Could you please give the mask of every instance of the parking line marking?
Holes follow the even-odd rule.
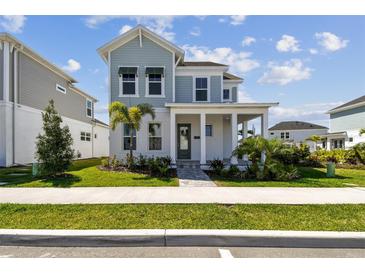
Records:
[[[227,249],[218,249],[218,250],[220,254],[221,258],[234,258],[230,251]]]

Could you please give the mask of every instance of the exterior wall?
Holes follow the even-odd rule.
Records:
[[[213,125],[213,136],[209,137],[208,135],[206,138],[206,158],[209,162],[209,160],[217,159],[215,158],[223,159],[223,122],[222,115],[207,115],[206,118],[206,124],[209,125]],[[231,143],[231,140],[228,141]]]
[[[231,125],[231,121],[227,119],[223,119],[223,158],[226,159],[230,158],[232,154],[232,134]]]
[[[223,93],[222,84],[221,86],[222,80],[221,82],[222,77],[220,76],[211,76],[210,79],[210,101],[214,103],[218,103],[222,101],[222,91]]]
[[[232,101],[234,102],[238,102],[238,95],[237,92],[238,94],[237,88],[238,87],[232,87]]]
[[[234,102],[238,102],[237,85],[238,84],[223,82],[223,89],[230,89],[231,93],[231,101]]]
[[[170,155],[170,114],[166,109],[161,111],[156,111],[156,116],[154,120],[148,115],[144,116],[141,125],[140,129],[137,133],[137,149],[133,152],[135,157],[141,154],[149,157],[168,156]],[[118,159],[123,159],[129,152],[129,150],[123,150],[123,125],[119,125],[114,131],[110,128],[110,156],[116,155]],[[149,141],[148,126],[149,122],[157,122],[161,123],[162,131],[162,150],[158,151],[149,151]]]
[[[12,134],[12,120],[13,116],[12,107],[12,103],[6,102],[0,102],[0,158],[0,166],[7,166],[11,165],[13,160],[12,156],[12,145],[13,147],[12,139],[13,135]]]
[[[3,100],[3,72],[4,74],[3,69],[4,69],[3,66],[3,54],[4,50],[3,49],[1,50],[0,48],[0,100]]]
[[[120,101],[129,106],[141,103],[149,103],[156,107],[164,107],[165,103],[172,102],[173,78],[173,53],[160,46],[149,39],[143,36],[142,42],[143,46],[140,48],[139,38],[137,37],[120,47],[112,51],[110,59],[111,63],[111,69],[110,73],[111,79],[111,101]],[[145,71],[145,66],[160,66],[165,67],[165,73],[164,77],[165,81],[165,98],[157,98],[145,97],[146,82]],[[118,72],[119,66],[138,66],[138,81],[139,97],[119,97],[119,77]]]
[[[197,114],[178,115],[176,117],[176,124],[184,123],[191,124],[191,160],[196,160],[196,161],[200,160],[200,139],[194,139],[194,136],[200,136],[200,116]],[[177,131],[176,136],[178,136],[178,132]]]
[[[62,116],[88,123],[92,122],[90,118],[86,116],[86,98],[83,96],[71,90],[66,80],[27,56],[19,52],[18,56],[19,60],[19,103],[32,108],[43,110],[48,104],[49,100],[53,99],[57,110]],[[56,84],[59,84],[67,89],[66,94],[60,92],[56,90]]]
[[[346,131],[357,130],[359,131],[360,129],[365,127],[365,106],[355,108],[332,114],[330,114],[330,132],[339,132]]]
[[[93,142],[93,157],[102,157],[109,156],[109,128],[101,125],[96,124],[93,129]],[[95,139],[95,135],[96,133],[96,137]]]

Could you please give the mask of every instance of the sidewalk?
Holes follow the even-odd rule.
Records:
[[[365,204],[365,188],[304,188],[248,187],[195,187],[191,188],[171,187],[90,187],[78,188],[0,188],[0,203],[52,204],[92,204],[139,203],[207,203],[230,204]]]

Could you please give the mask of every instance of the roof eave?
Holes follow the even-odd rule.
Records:
[[[326,114],[332,114],[355,108],[363,106],[365,106],[365,102],[361,102],[347,106],[343,107],[340,107],[327,111]]]

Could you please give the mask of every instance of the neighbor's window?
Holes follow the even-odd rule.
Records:
[[[285,134],[285,138],[288,139],[289,139],[290,135],[289,136],[289,132],[286,132]]]
[[[130,150],[130,148],[132,145],[132,149],[135,150],[136,150],[136,130],[134,129],[130,129],[129,125],[128,124],[124,124],[123,137],[123,149],[126,150]],[[132,130],[132,144],[131,144],[130,137],[130,130]]]
[[[80,135],[80,140],[83,141],[91,141],[91,134],[88,132],[81,132]]]
[[[213,135],[213,126],[211,125],[206,125],[206,136],[208,137],[212,137]]]
[[[195,101],[199,102],[203,102],[208,101],[208,78],[206,77],[199,77],[195,78]]]
[[[66,88],[58,84],[56,84],[56,90],[65,94],[66,94]]]
[[[349,142],[353,142],[353,137],[350,137],[349,140]]]
[[[137,83],[138,79],[137,72],[137,67],[120,67],[118,72],[120,79],[120,91],[121,95],[131,96],[132,95],[137,95]]]
[[[86,104],[86,114],[88,117],[92,117],[92,101],[87,99]]]
[[[230,100],[230,89],[223,89],[223,100],[225,101]]]
[[[148,67],[150,68],[146,68],[146,74],[147,86],[146,84],[147,93],[145,94],[152,96],[163,96],[164,94],[164,82],[163,84],[164,78],[164,68],[160,67]]]
[[[162,135],[161,124],[159,123],[150,123],[149,126],[149,150],[161,150],[162,148]]]
[[[282,140],[283,139],[285,138],[285,132],[281,132],[280,135]]]

